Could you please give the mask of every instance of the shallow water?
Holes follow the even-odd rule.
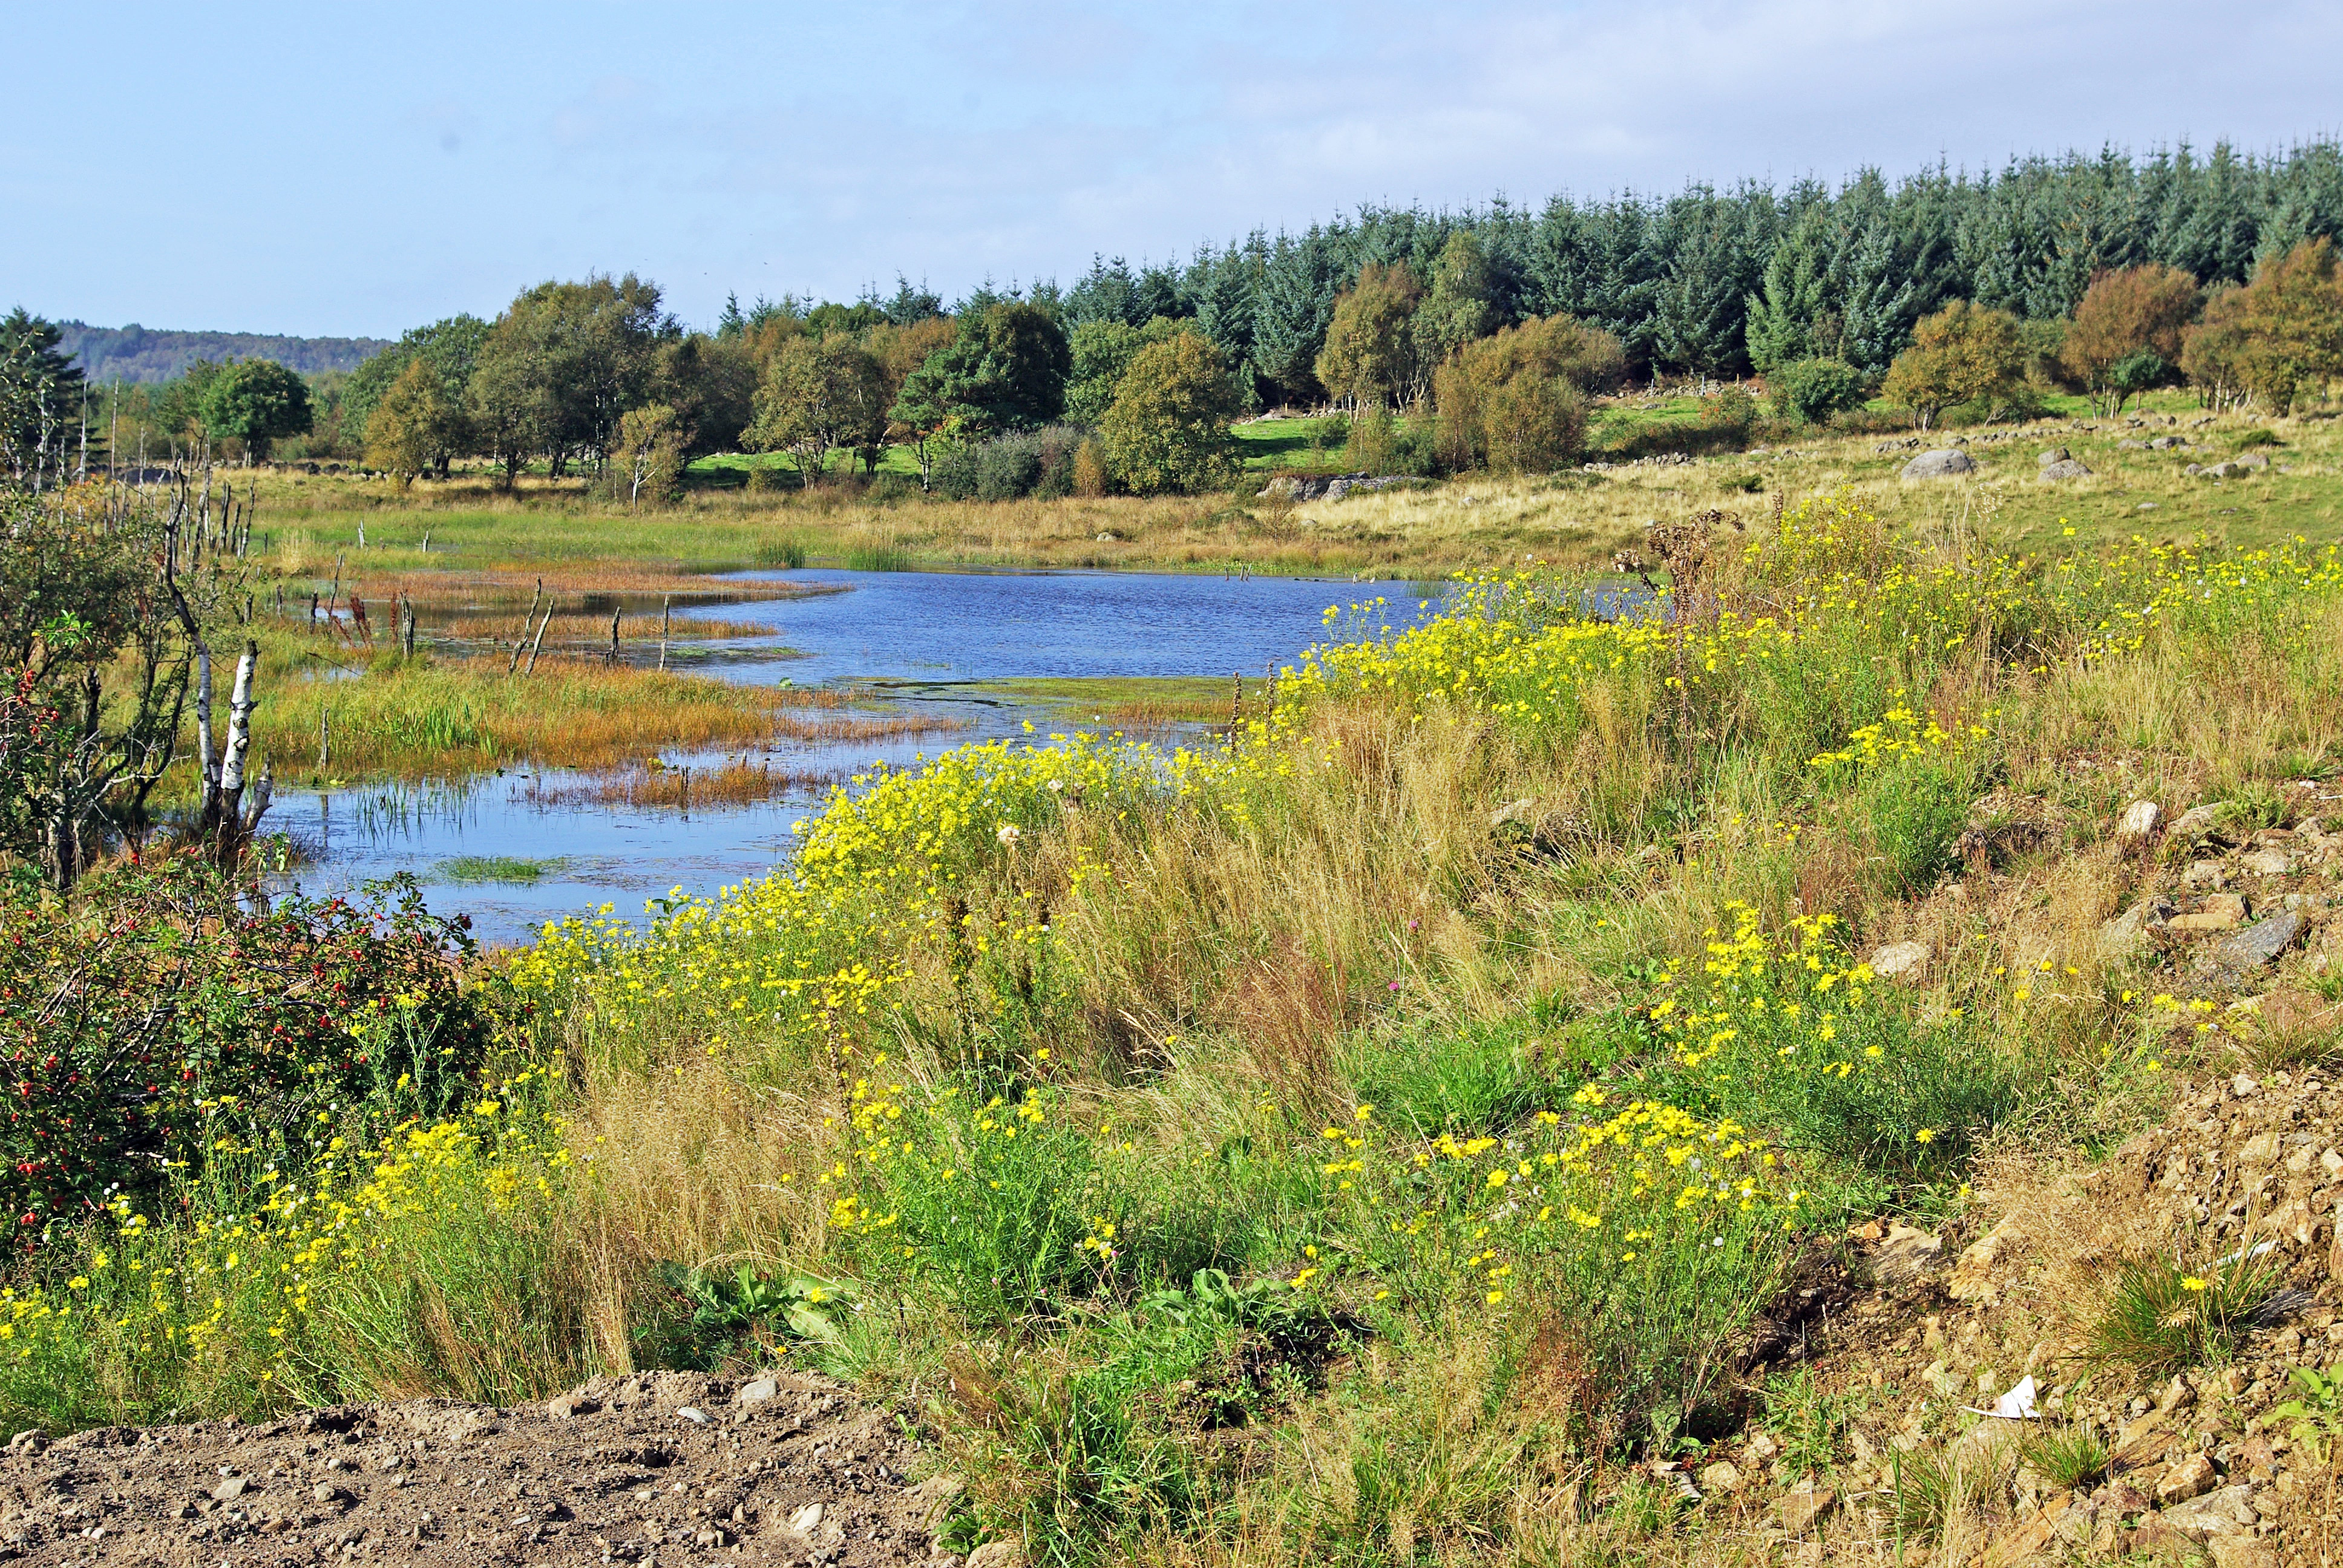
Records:
[[[772,628],[760,636],[709,641],[709,673],[737,681],[859,686],[890,709],[959,719],[966,728],[894,744],[777,745],[749,754],[794,772],[845,778],[876,759],[901,765],[960,743],[1022,735],[1028,718],[1047,729],[1046,712],[957,684],[986,679],[1246,675],[1249,687],[1268,665],[1288,666],[1325,634],[1324,610],[1386,598],[1367,626],[1413,622],[1420,606],[1407,583],[1082,573],[865,573],[814,570],[741,576],[841,585],[849,591],[791,600],[729,603],[677,612]],[[520,769],[432,785],[283,793],[267,826],[295,835],[311,858],[277,885],[335,893],[404,870],[417,875],[435,912],[468,914],[483,942],[526,942],[546,921],[608,904],[629,920],[676,887],[704,895],[773,870],[791,852],[791,825],[827,797],[826,787],[800,787],[755,805],[690,809],[545,802],[588,781],[579,774]],[[446,863],[462,857],[507,857],[547,864],[534,881],[458,880]],[[669,762],[706,768],[735,753],[669,754]],[[759,653],[785,646],[804,655],[780,663]]]
[[[784,664],[720,664],[709,672],[732,680],[825,684],[873,679],[950,681],[1030,678],[1257,676],[1270,664],[1287,665],[1325,634],[1324,611],[1384,598],[1393,625],[1414,620],[1420,602],[1407,582],[1353,582],[1305,578],[1066,572],[877,573],[809,569],[736,574],[725,580],[844,586],[852,591],[790,600],[738,603],[694,609],[692,617],[773,628],[765,638],[718,639],[698,645],[718,655],[785,646],[801,656]]]

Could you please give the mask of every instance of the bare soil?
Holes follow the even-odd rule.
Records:
[[[596,1381],[544,1405],[508,1410],[433,1399],[330,1408],[257,1425],[225,1420],[153,1429],[96,1429],[53,1442],[20,1433],[0,1458],[0,1560],[19,1563],[111,1563],[240,1567],[409,1560],[457,1565],[743,1563],[855,1568],[931,1562],[930,1517],[939,1517],[949,1483],[915,1485],[905,1476],[918,1452],[895,1419],[819,1379],[777,1372],[740,1384],[694,1374],[663,1372]]]

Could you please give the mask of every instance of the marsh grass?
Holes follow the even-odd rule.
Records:
[[[853,712],[840,694],[739,685],[548,654],[533,674],[508,673],[507,658],[494,657],[387,662],[369,668],[361,679],[299,678],[275,684],[255,719],[255,748],[285,773],[346,779],[441,778],[519,763],[585,770],[604,769],[676,750],[713,750],[787,741],[812,744],[881,742],[950,730],[949,718]],[[321,715],[331,751],[326,768],[317,768]]]
[[[534,781],[525,794],[531,804],[549,809],[589,805],[678,809],[742,807],[791,795],[817,797],[846,783],[848,775],[839,770],[812,770],[784,765],[776,769],[770,758],[736,757],[701,765],[634,766],[588,776],[584,779],[548,786]]]
[[[462,883],[502,882],[507,883],[531,883],[558,870],[564,863],[558,859],[527,859],[502,855],[457,857],[442,860],[434,867],[435,875],[444,879]]]

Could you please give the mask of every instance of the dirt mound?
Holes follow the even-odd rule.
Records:
[[[257,1425],[216,1421],[161,1429],[94,1429],[53,1442],[21,1433],[0,1459],[0,1558],[12,1562],[261,1565],[398,1559],[458,1565],[731,1561],[860,1568],[934,1561],[931,1531],[950,1483],[906,1480],[916,1452],[886,1412],[851,1402],[836,1385],[778,1372],[739,1385],[694,1374],[654,1373],[595,1381],[545,1405],[511,1410],[430,1400],[335,1408]]]

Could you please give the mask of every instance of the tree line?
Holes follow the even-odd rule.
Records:
[[[1585,394],[1635,378],[1765,375],[1779,407],[1815,418],[1884,389],[1928,420],[1944,407],[2059,383],[2119,397],[2187,373],[2217,399],[2285,400],[2319,372],[2317,353],[2270,350],[2251,282],[2290,256],[2316,273],[2318,240],[2343,227],[2343,146],[2330,137],[2262,157],[2228,147],[2016,160],[1997,175],[1926,170],[1896,183],[1869,169],[1840,185],[1689,186],[1678,195],[1443,210],[1367,206],[1353,218],[1201,249],[1182,266],[1098,259],[1071,286],[980,287],[952,306],[909,281],[851,302],[730,301],[712,332],[687,331],[647,279],[599,276],[528,288],[492,321],[462,315],[417,329],[304,401],[249,366],[198,364],[177,381],[126,396],[139,429],[255,452],[299,431],[400,475],[443,474],[461,457],[486,457],[509,479],[537,463],[557,476],[580,471],[629,499],[671,492],[692,456],[742,449],[785,453],[806,483],[843,451],[871,470],[889,444],[910,449],[924,484],[969,485],[969,449],[1011,436],[1040,443],[1057,482],[1190,488],[1229,468],[1209,425],[1250,408],[1332,401],[1365,417],[1408,407],[1453,410],[1433,439],[1442,461],[1553,462],[1574,447]],[[2100,279],[2150,276],[2187,310],[2111,357],[2067,338]],[[1977,353],[1977,330],[1992,337],[1990,373],[1920,374]],[[1946,349],[1946,312],[1956,307],[1965,349]],[[1126,378],[1144,361],[1130,406],[1112,417]],[[71,397],[50,387],[51,420]]]

